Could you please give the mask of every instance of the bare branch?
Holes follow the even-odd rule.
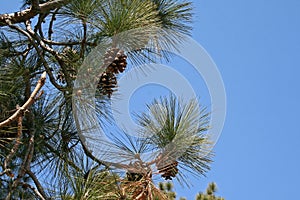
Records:
[[[56,19],[56,15],[58,12],[60,8],[57,8],[52,15],[49,25],[48,30],[48,39],[51,40],[52,38],[53,30],[53,26],[54,22]]]
[[[45,83],[46,77],[46,72],[44,72],[41,76],[35,88],[31,94],[29,99],[27,100],[23,106],[19,107],[15,113],[10,117],[4,121],[0,123],[0,128],[5,126],[9,124],[13,121],[17,120],[19,116],[22,116],[24,112],[25,111],[35,102],[36,98],[37,95],[40,90]]]
[[[58,54],[58,52],[56,52],[56,51],[45,44],[32,29],[31,27],[31,23],[28,19],[25,23],[27,31],[30,33],[30,36],[39,42],[39,43],[43,49],[47,51],[56,56],[60,56]]]
[[[69,0],[55,0],[47,2],[46,3],[37,5],[38,1],[36,0],[34,0],[31,8],[23,10],[18,12],[7,14],[1,14],[0,17],[0,26],[6,26],[10,24],[14,24],[27,21],[39,14],[42,13],[46,13],[57,8],[59,8],[64,5],[65,5],[71,1]]]
[[[48,40],[44,38],[42,38],[42,39],[45,44],[52,45],[70,46],[74,45],[78,45],[82,43],[83,42],[77,41],[70,41],[66,42],[62,41],[57,42],[59,41]],[[88,42],[86,41],[85,43],[89,46],[94,47],[98,45],[96,43]]]

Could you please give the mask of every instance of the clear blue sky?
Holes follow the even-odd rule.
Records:
[[[205,0],[194,0],[195,11],[195,19],[193,36],[210,54],[221,72],[227,92],[227,116],[223,132],[215,148],[216,155],[211,170],[206,177],[199,180],[193,180],[195,187],[179,192],[189,199],[193,199],[195,193],[204,189],[209,182],[215,181],[219,188],[219,194],[229,200],[252,200],[256,199],[269,200],[297,199],[300,175],[300,108],[299,104],[300,100],[300,1],[296,0],[281,1],[277,0],[254,0],[250,1],[230,0],[225,1]],[[6,10],[11,11],[15,10],[16,0],[1,2],[0,11]]]
[[[299,79],[300,71],[300,1],[294,0],[254,0],[250,1],[230,0],[225,1],[205,0],[195,1],[196,22],[193,37],[206,48],[218,66],[223,78],[227,94],[227,116],[224,129],[215,149],[216,154],[215,161],[207,178],[203,182],[216,181],[223,196],[229,200],[252,200],[256,199],[267,200],[298,199],[299,194],[300,164],[300,131],[299,127],[300,121],[299,115],[300,111],[300,83]]]

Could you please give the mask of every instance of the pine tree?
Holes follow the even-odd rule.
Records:
[[[154,103],[159,101],[166,106],[167,112],[157,109],[151,117],[143,113],[139,119],[145,138],[138,141],[127,135],[122,139],[115,137],[115,146],[134,159],[132,163],[115,166],[108,164],[94,155],[84,144],[78,133],[74,118],[72,96],[83,96],[84,90],[75,90],[76,79],[84,79],[93,82],[96,90],[95,96],[96,112],[102,125],[112,119],[109,110],[110,99],[118,87],[118,75],[126,72],[129,63],[144,63],[156,61],[158,54],[161,59],[168,57],[167,53],[160,50],[175,47],[180,41],[175,34],[190,35],[191,3],[186,1],[162,0],[24,0],[21,10],[14,13],[0,15],[0,161],[1,165],[0,176],[0,199],[116,199],[168,199],[169,197],[154,184],[152,176],[159,174],[166,179],[176,178],[184,182],[183,174],[189,171],[195,171],[197,175],[203,175],[208,170],[211,159],[210,148],[206,149],[209,142],[203,133],[207,130],[208,115],[205,109],[193,113],[196,109],[194,101],[182,104],[172,96],[153,101]],[[152,161],[144,161],[138,156],[146,146],[161,150],[154,156]],[[90,63],[93,67],[84,68],[86,60],[100,45],[104,48],[103,57]],[[190,130],[190,125],[195,120],[201,124],[200,128],[192,132],[193,142],[189,143],[184,139],[186,130]],[[167,146],[175,139],[185,152],[179,156],[174,156],[177,152]],[[151,119],[164,117],[169,122],[159,127],[151,127]],[[160,29],[170,30],[169,34],[162,34],[156,37]],[[139,146],[129,147],[125,140]],[[155,138],[149,135],[152,130],[156,131]],[[185,117],[185,122],[177,117],[181,115]],[[190,112],[197,115],[196,119],[190,116]],[[190,148],[182,148],[186,145]]]

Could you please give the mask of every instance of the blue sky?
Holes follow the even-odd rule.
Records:
[[[300,150],[300,132],[299,128],[300,96],[299,84],[300,64],[300,1],[291,0],[283,1],[275,0],[229,1],[201,0],[195,2],[196,20],[193,37],[204,46],[213,58],[222,74],[227,94],[227,116],[223,132],[215,148],[216,155],[214,163],[208,177],[202,182],[214,181],[218,184],[220,194],[227,199],[236,200],[270,199],[274,200],[287,199],[297,199],[300,175],[300,162],[299,158]]]
[[[195,18],[193,36],[209,53],[217,65],[222,75],[227,95],[227,115],[223,131],[215,148],[215,156],[211,171],[204,178],[193,180],[194,188],[180,190],[180,195],[193,199],[196,192],[205,189],[208,182],[215,181],[219,188],[219,194],[229,200],[250,200],[257,199],[268,200],[297,199],[300,175],[300,131],[299,127],[300,99],[300,84],[299,80],[300,70],[300,1],[292,0],[281,1],[277,0],[257,0],[247,1],[229,0],[225,1],[207,0],[194,0]],[[15,11],[15,1],[6,1],[6,5],[1,1],[0,11]]]

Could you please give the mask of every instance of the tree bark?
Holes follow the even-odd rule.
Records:
[[[50,11],[65,5],[71,1],[69,0],[54,0],[38,5],[35,0],[33,4],[30,8],[21,11],[7,14],[1,14],[0,17],[0,26],[6,26],[10,24],[14,24],[22,22],[24,22],[31,19],[37,15],[41,13],[46,13]]]

